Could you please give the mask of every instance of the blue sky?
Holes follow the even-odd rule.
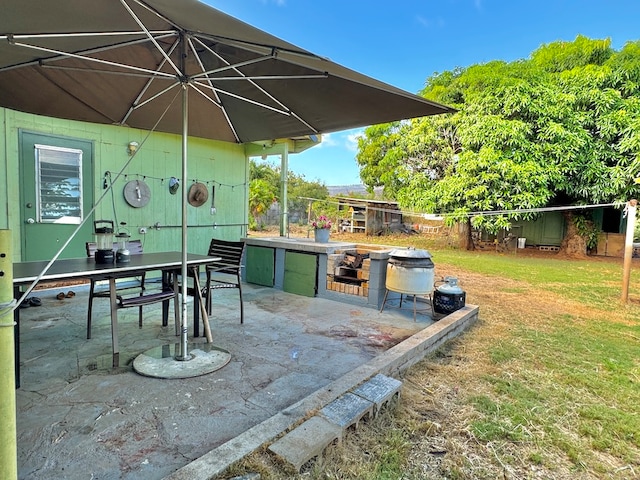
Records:
[[[431,74],[494,60],[510,61],[526,58],[541,45],[559,40],[572,41],[580,34],[593,38],[610,38],[614,49],[620,49],[626,42],[640,39],[640,0],[398,0],[391,2],[371,0],[202,0],[210,5],[245,22],[347,67],[416,94]],[[325,136],[323,144],[289,158],[289,168],[309,180],[318,180],[330,185],[360,183],[355,157],[356,151],[354,140],[360,131],[336,132]]]

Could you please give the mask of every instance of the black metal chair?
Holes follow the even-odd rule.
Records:
[[[124,292],[129,291],[133,294],[137,293],[137,295],[125,297],[121,294],[117,294],[118,308],[132,308],[137,307],[139,310],[139,327],[142,328],[143,320],[142,306],[166,301],[177,298],[176,292],[172,289],[168,289],[152,293],[145,293],[146,289],[145,284],[145,273],[143,272],[140,276],[134,277],[127,277],[116,280],[116,292]],[[109,289],[96,289],[96,283],[102,279],[91,279],[88,302],[87,333],[87,339],[91,339],[92,317],[93,302],[94,298],[110,298],[110,294]],[[142,241],[138,240],[130,240],[127,245],[131,255],[137,255],[143,253]],[[86,247],[87,257],[94,258],[97,247],[95,242],[87,242]],[[118,249],[118,244],[114,242],[114,250]],[[176,309],[176,325],[177,323],[177,307]]]
[[[245,245],[244,241],[230,241],[215,239],[211,239],[208,255],[212,257],[220,257],[220,260],[206,267],[206,280],[205,293],[207,311],[210,316],[212,309],[212,291],[218,289],[235,288],[239,290],[240,310],[240,323],[244,323],[244,314],[241,279],[241,263]]]

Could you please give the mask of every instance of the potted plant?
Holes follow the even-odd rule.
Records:
[[[329,241],[330,231],[332,223],[326,215],[320,215],[312,224],[314,229],[315,241],[322,243],[328,243]]]

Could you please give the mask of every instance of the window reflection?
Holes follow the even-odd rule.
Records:
[[[38,221],[44,223],[53,223],[76,224],[81,223],[83,217],[82,200],[82,150],[42,145],[35,145]]]

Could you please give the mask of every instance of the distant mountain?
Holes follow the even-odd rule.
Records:
[[[326,187],[328,191],[330,196],[344,195],[348,195],[350,193],[354,193],[360,195],[368,195],[368,193],[365,186],[361,184],[353,184],[351,185],[344,185],[328,186]],[[377,198],[382,195],[383,187],[374,187],[374,193]]]

